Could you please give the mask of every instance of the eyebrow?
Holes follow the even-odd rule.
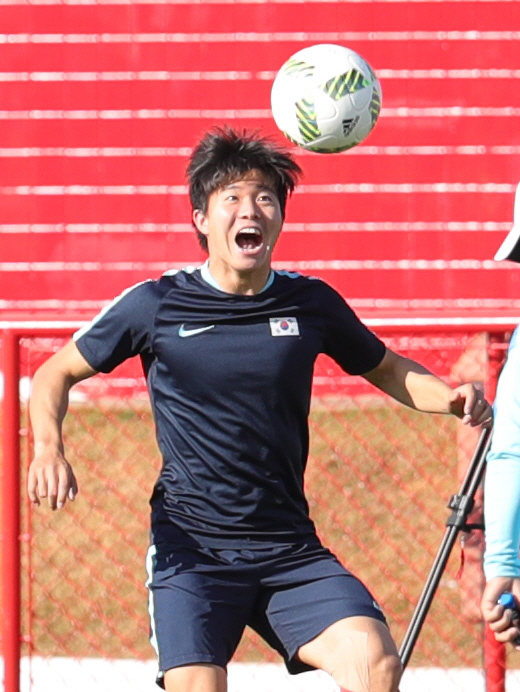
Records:
[[[265,183],[260,183],[256,186],[258,190],[264,190],[272,192],[276,194],[275,188],[269,184]],[[231,190],[236,189],[240,187],[240,182],[236,181],[227,185],[222,188],[224,190]]]

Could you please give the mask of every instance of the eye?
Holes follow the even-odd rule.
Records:
[[[274,204],[275,202],[275,198],[273,194],[271,193],[262,193],[258,198],[259,202],[270,204]]]

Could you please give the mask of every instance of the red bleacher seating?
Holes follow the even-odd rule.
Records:
[[[517,88],[520,39],[520,3],[504,1],[310,2],[129,2],[111,5],[93,0],[30,2],[0,0],[2,100],[0,104],[0,317],[89,315],[128,285],[168,269],[204,259],[191,229],[183,177],[187,153],[204,130],[217,123],[259,129],[282,141],[269,114],[269,91],[276,69],[296,50],[316,42],[340,42],[358,51],[373,65],[383,84],[383,107],[379,122],[366,143],[342,155],[326,156],[295,151],[306,173],[302,189],[290,203],[286,226],[275,255],[276,264],[327,278],[364,314],[478,314],[520,314],[519,280],[515,266],[491,260],[511,224],[514,190],[520,178],[520,92]]]

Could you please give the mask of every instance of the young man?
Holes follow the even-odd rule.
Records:
[[[159,658],[159,685],[178,692],[226,692],[226,668],[247,623],[283,656],[290,673],[318,668],[329,672],[343,689],[352,692],[396,692],[400,676],[400,661],[380,608],[363,585],[319,542],[303,492],[303,477],[308,453],[308,424],[313,366],[318,353],[327,353],[348,373],[360,375],[404,404],[419,410],[456,415],[472,426],[489,422],[491,409],[470,384],[453,389],[419,365],[392,352],[359,321],[340,295],[322,281],[271,269],[271,256],[282,227],[286,203],[301,171],[288,154],[262,138],[218,129],[206,135],[191,155],[188,171],[194,226],[209,259],[201,268],[167,273],[157,281],[146,281],[126,291],[36,372],[30,408],[36,451],[29,473],[28,492],[35,506],[46,497],[52,509],[60,508],[78,492],[74,474],[64,455],[61,431],[69,387],[83,378],[109,371],[129,356],[141,356],[151,397],[163,467],[152,496],[152,545],[148,557],[152,636]]]

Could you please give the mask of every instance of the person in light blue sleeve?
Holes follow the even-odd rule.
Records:
[[[512,624],[513,612],[496,603],[503,592],[511,592],[520,603],[520,425],[520,327],[516,327],[510,341],[506,362],[500,375],[494,405],[494,427],[490,450],[487,459],[487,467],[484,488],[484,512],[486,547],[484,558],[484,569],[486,584],[481,603],[481,608],[484,619],[495,633],[496,640],[512,643],[520,634],[520,629]],[[515,224],[495,255],[495,259],[520,262],[520,184],[517,190],[515,204]],[[520,646],[515,642],[515,647],[520,650]]]

